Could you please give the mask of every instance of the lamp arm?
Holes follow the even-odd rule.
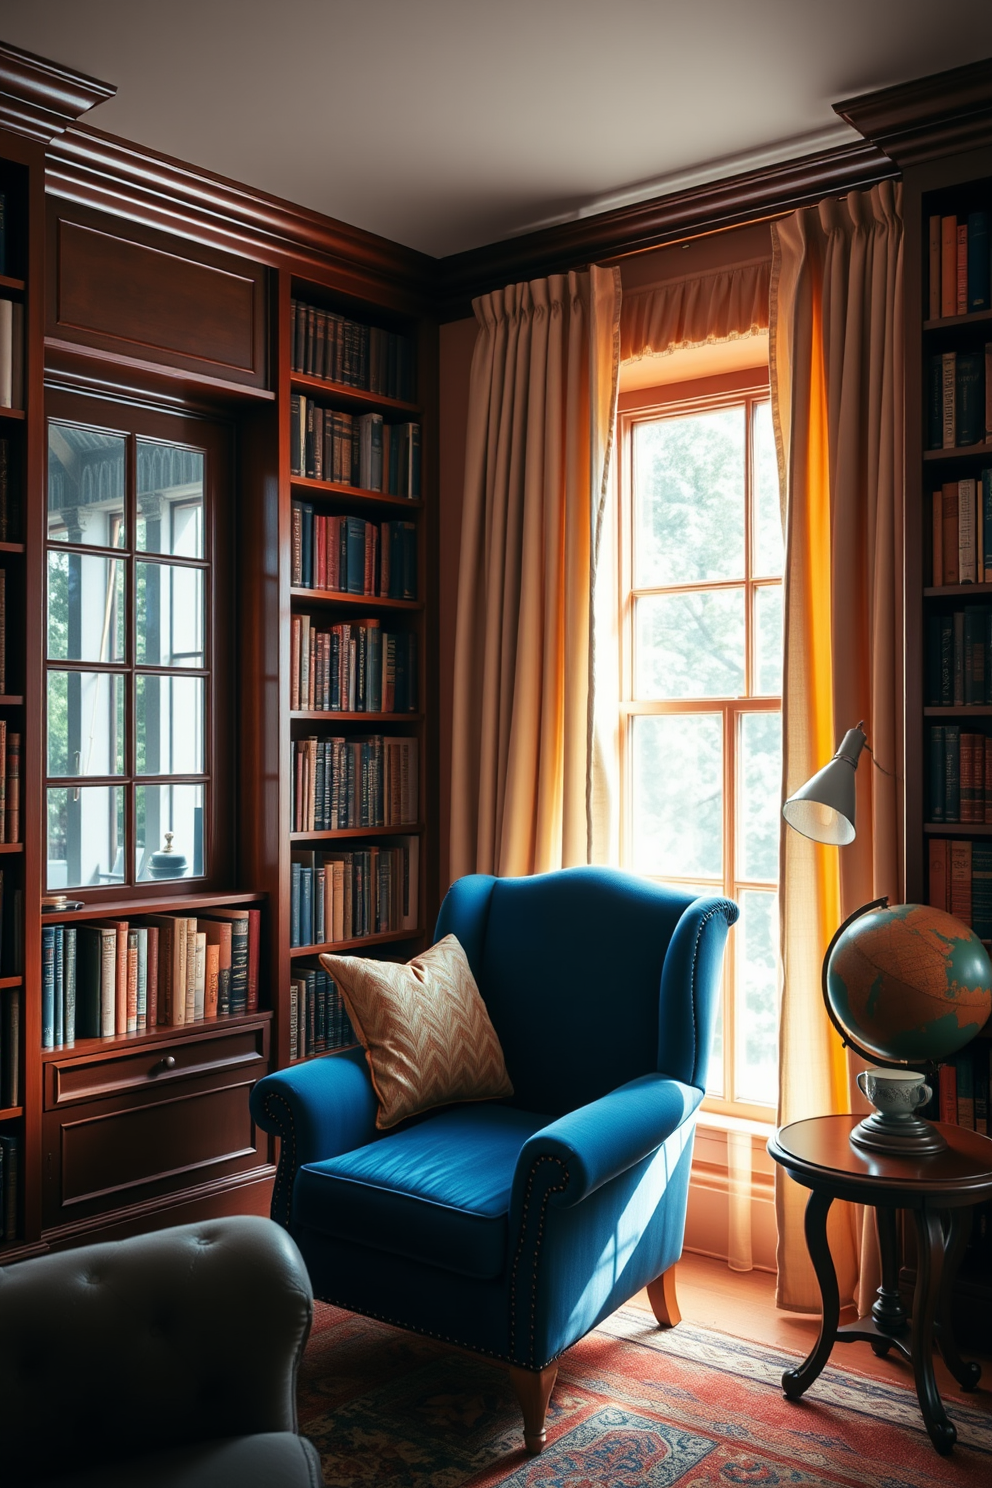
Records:
[[[832,1008],[828,992],[827,972],[830,959],[836,944],[848,927],[857,919],[873,910],[887,908],[889,903],[888,897],[884,896],[859,907],[838,927],[829,944],[823,960],[821,971],[821,992],[826,1011],[832,1025],[840,1037],[844,1047],[849,1047],[870,1064],[876,1067],[899,1069],[907,1068],[907,1062],[882,1059],[864,1048],[845,1031]]]

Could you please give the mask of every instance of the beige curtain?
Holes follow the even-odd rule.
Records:
[[[762,332],[768,328],[769,281],[771,265],[769,259],[757,259],[703,274],[659,283],[625,296],[621,314],[621,360],[625,362],[711,343],[735,340]]]
[[[783,1124],[814,1115],[863,1109],[848,1060],[821,1004],[820,967],[825,949],[840,920],[869,899],[885,894],[898,902],[902,880],[901,781],[893,778],[902,755],[903,349],[901,184],[885,182],[869,191],[800,211],[774,223],[770,315],[770,379],[781,470],[787,550],[785,583],[784,790],[786,797],[828,760],[845,730],[862,719],[882,774],[865,755],[857,775],[857,840],[843,849],[820,846],[781,825],[781,936],[783,972],[778,1120]],[[819,1293],[806,1251],[802,1218],[807,1194],[777,1171],[778,1306],[800,1311],[820,1311]],[[867,1311],[877,1284],[875,1247],[867,1223],[871,1213],[834,1203],[829,1234],[842,1297]]]
[[[455,650],[450,842],[452,878],[474,871],[519,875],[587,862],[598,857],[599,818],[608,808],[598,754],[592,665],[595,645],[593,600],[617,395],[620,293],[619,270],[592,269],[508,287],[474,302],[479,328],[471,375]]]

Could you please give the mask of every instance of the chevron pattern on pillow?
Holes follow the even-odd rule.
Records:
[[[324,953],[319,959],[340,988],[350,1018],[365,1052],[378,1101],[377,1128],[384,1130],[413,1115],[443,1104],[506,1097],[513,1094],[502,1051],[460,941],[450,934],[406,964]]]

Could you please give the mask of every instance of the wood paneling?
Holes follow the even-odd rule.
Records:
[[[96,214],[73,210],[49,201],[47,336],[60,342],[86,346],[128,361],[149,361],[258,387],[265,385],[265,272],[259,265],[233,258]]]

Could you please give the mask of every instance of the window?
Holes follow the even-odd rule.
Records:
[[[207,880],[218,872],[218,831],[226,789],[217,795],[211,738],[216,706],[220,638],[215,634],[219,584],[212,559],[216,483],[224,445],[213,425],[132,412],[124,428],[106,428],[108,408],[66,398],[67,417],[60,409],[48,418],[46,589],[46,726],[47,826],[46,887],[50,890],[128,886],[179,878]],[[101,424],[71,414],[104,414]]]
[[[728,943],[722,1005],[711,1062],[707,1103],[719,1110],[767,1118],[777,1093],[779,804],[781,772],[782,544],[777,471],[767,388],[629,408],[621,415],[622,535],[621,855],[625,866],[661,881],[736,899],[742,916]]]

